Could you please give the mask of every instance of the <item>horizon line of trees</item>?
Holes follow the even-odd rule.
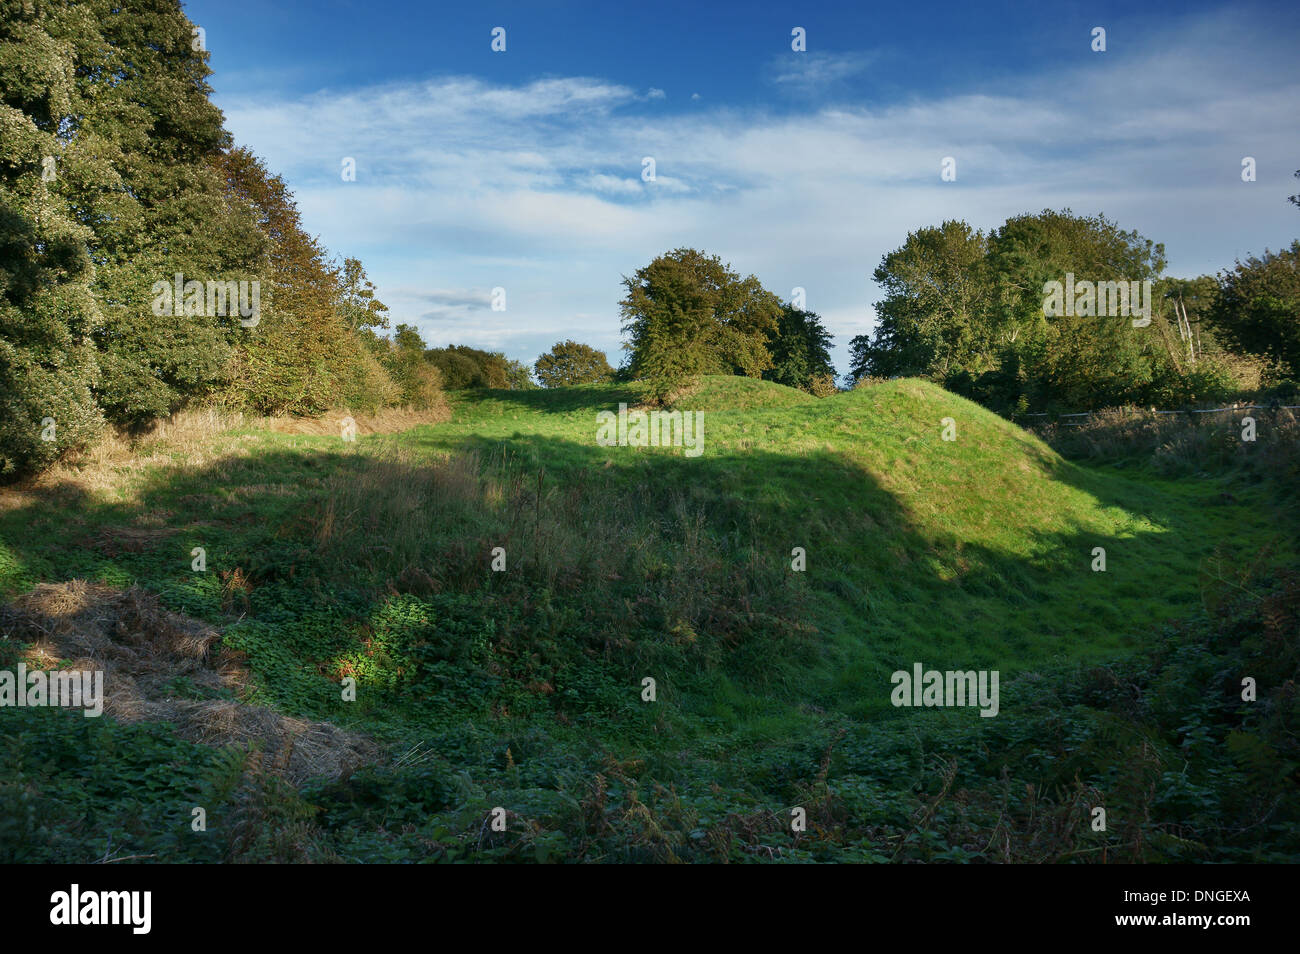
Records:
[[[1185,406],[1249,393],[1294,391],[1300,375],[1300,239],[1278,252],[1249,257],[1217,275],[1183,279],[1164,276],[1164,247],[1101,216],[1076,216],[1069,209],[1016,216],[986,234],[955,219],[910,233],[902,246],[884,255],[872,276],[886,294],[876,306],[877,325],[872,333],[851,339],[851,382],[898,376],[924,377],[1004,414],[1028,410],[1086,410],[1125,405]],[[1097,289],[1081,291],[1082,313],[1048,316],[1044,307],[1044,286],[1072,275],[1091,282],[1151,282],[1150,324],[1136,328],[1129,317],[1096,316]]]
[[[263,414],[316,415],[338,407],[439,406],[445,389],[560,387],[613,380],[644,379],[650,398],[663,401],[697,374],[727,374],[761,378],[823,396],[836,390],[830,336],[819,315],[773,293],[713,255],[682,246],[622,278],[621,322],[626,358],[616,371],[602,352],[573,340],[559,341],[532,365],[462,344],[430,349],[412,325],[389,326],[388,312],[357,258],[337,259],[304,230],[289,186],[249,150],[235,145],[210,97],[208,57],[177,0],[124,5],[108,0],[44,0],[40,4],[8,3],[0,23],[0,480],[38,471],[69,451],[87,446],[106,426],[133,429],[197,401]],[[852,338],[849,383],[901,375],[926,377],[999,411],[1205,401],[1252,389],[1293,387],[1300,376],[1300,242],[1241,261],[1215,277],[1167,278],[1163,246],[1100,216],[1076,216],[1067,209],[1014,216],[987,234],[957,220],[915,230],[872,273],[884,292],[873,333]],[[1095,281],[1153,282],[1151,325],[1137,329],[1124,319],[1044,315],[1043,287],[1069,273]],[[262,290],[256,321],[185,306],[157,310],[153,288],[177,275],[197,283],[257,282]]]
[[[851,338],[847,386],[900,375],[927,378],[1003,414],[1035,409],[1086,410],[1125,405],[1186,406],[1241,396],[1295,393],[1300,379],[1300,239],[1276,253],[1267,250],[1217,274],[1185,279],[1166,276],[1164,247],[1099,215],[1079,216],[1067,209],[1014,216],[987,234],[955,219],[910,233],[902,246],[884,255],[872,276],[884,290],[873,332]],[[769,293],[753,275],[743,278],[715,255],[679,247],[624,278],[625,296],[620,304],[627,360],[615,375],[647,380],[651,397],[662,401],[697,374],[729,374],[763,378],[821,395],[835,391],[830,336],[817,316]],[[1058,314],[1044,306],[1045,287],[1072,274],[1080,278],[1080,309]],[[1095,314],[1104,288],[1108,304],[1124,304],[1120,315]],[[1129,306],[1147,312],[1136,327]]]

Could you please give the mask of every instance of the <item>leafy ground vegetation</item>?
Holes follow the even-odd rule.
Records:
[[[929,382],[902,378],[819,399],[768,381],[706,376],[674,405],[703,411],[704,455],[688,460],[678,448],[598,446],[595,413],[644,398],[639,384],[452,392],[451,417],[393,432],[362,426],[358,441],[211,418],[207,427],[163,431],[120,454],[88,458],[0,496],[0,663],[71,667],[90,658],[108,673],[106,716],[96,719],[59,709],[5,709],[0,720],[0,856],[6,861],[714,861],[718,862],[1293,861],[1299,857],[1300,577],[1296,572],[1297,423],[1284,412],[1260,415],[1256,442],[1241,442],[1227,422],[1206,422],[1194,437],[1101,421],[1060,448]],[[931,669],[998,669],[1001,711],[892,707],[890,673],[918,662]],[[194,807],[206,809],[207,832],[191,830]],[[794,807],[806,809],[807,831],[791,831]],[[791,570],[793,547],[807,551],[806,571]],[[1093,808],[1106,808],[1107,831],[1092,830]],[[1257,681],[1257,701],[1242,700],[1244,677]],[[488,824],[496,807],[507,812],[504,833]],[[1106,549],[1106,571],[1093,572],[1094,547]],[[643,678],[656,680],[656,701],[643,701]],[[954,419],[957,439],[942,440],[942,418]],[[505,549],[505,570],[491,569],[493,547]],[[356,679],[356,701],[343,700],[344,679]]]

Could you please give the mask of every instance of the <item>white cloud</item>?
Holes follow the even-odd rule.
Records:
[[[667,249],[688,245],[714,252],[784,296],[799,284],[836,334],[841,370],[848,337],[865,331],[877,292],[869,277],[879,258],[919,227],[958,217],[987,230],[1011,215],[1050,207],[1105,214],[1167,246],[1172,271],[1191,274],[1227,266],[1234,256],[1284,244],[1297,233],[1291,173],[1300,163],[1289,117],[1300,94],[1300,78],[1284,42],[1250,21],[1225,18],[1169,31],[1156,51],[1140,59],[1084,60],[1084,65],[873,109],[840,99],[798,112],[697,106],[685,114],[650,108],[629,88],[584,77],[554,78],[512,87],[456,77],[276,101],[266,96],[221,102],[237,141],[250,146],[293,186],[307,228],[337,253],[360,256],[397,321],[414,321],[430,341],[496,347],[528,360],[557,339],[575,336],[618,356],[620,279]],[[777,85],[808,91],[868,67],[869,57],[790,54],[808,64],[776,72]],[[471,297],[498,285],[509,289],[509,309],[494,313]],[[957,158],[958,181],[941,183],[938,163],[949,154]],[[343,183],[337,173],[343,155],[357,158],[357,182]],[[1259,160],[1259,182],[1240,182],[1240,157]],[[656,182],[641,181],[641,157],[656,157]]]
[[[778,85],[803,92],[822,90],[865,71],[876,59],[875,54],[860,52],[841,53],[823,52],[792,52],[779,55],[772,62],[772,81]]]
[[[639,195],[643,193],[642,181],[638,178],[628,178],[600,173],[587,177],[586,182],[587,187],[595,191],[604,193],[628,195]]]

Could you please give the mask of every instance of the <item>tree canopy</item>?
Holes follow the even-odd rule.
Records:
[[[543,387],[558,387],[608,381],[613,377],[614,372],[604,353],[584,344],[569,339],[555,344],[550,351],[540,356],[534,365],[537,378]]]
[[[630,356],[629,369],[634,376],[648,379],[661,397],[695,374],[738,374],[757,378],[773,364],[767,341],[777,333],[783,306],[777,297],[763,288],[753,275],[743,279],[719,258],[690,248],[680,248],[659,257],[622,281],[627,292],[620,306]]]

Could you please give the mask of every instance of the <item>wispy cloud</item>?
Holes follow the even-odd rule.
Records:
[[[802,93],[827,92],[838,84],[865,71],[879,58],[878,54],[869,52],[791,52],[778,55],[772,62],[771,81],[779,86]]]
[[[397,320],[415,321],[429,340],[504,347],[512,356],[530,358],[559,338],[578,337],[617,353],[620,278],[667,249],[690,244],[716,253],[786,297],[795,285],[806,288],[810,307],[826,316],[841,348],[870,325],[874,264],[916,228],[956,217],[988,229],[1013,214],[1050,207],[1105,214],[1167,246],[1173,271],[1194,273],[1226,266],[1234,256],[1285,243],[1299,230],[1294,208],[1284,203],[1300,161],[1293,129],[1276,120],[1293,112],[1300,84],[1288,44],[1258,24],[1225,16],[1169,30],[1151,54],[1114,64],[1099,57],[1032,77],[869,109],[837,96],[810,108],[736,109],[698,100],[679,112],[619,85],[588,77],[550,78],[511,87],[465,76],[348,90],[279,101],[266,97],[223,102],[232,132],[286,176],[298,196],[306,224],[334,251],[361,256]],[[824,56],[793,53],[768,77],[779,86],[808,92],[871,67],[870,54]],[[508,310],[495,313],[482,304],[483,289],[507,288]],[[1259,163],[1259,182],[1240,182],[1240,158],[1250,154]],[[957,182],[940,182],[940,160],[957,159]],[[356,158],[357,181],[341,181],[340,161]],[[642,158],[655,157],[656,180],[642,181]]]

